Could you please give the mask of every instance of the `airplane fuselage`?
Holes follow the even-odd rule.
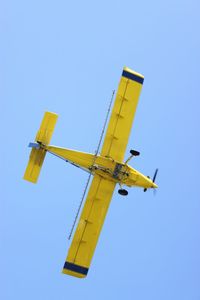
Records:
[[[121,185],[125,185],[130,187],[135,186],[146,188],[156,188],[157,186],[152,180],[127,164],[125,163],[118,162],[109,157],[105,157],[100,155],[96,155],[60,147],[40,145],[43,148],[48,152],[74,165],[83,169],[88,172],[92,172],[93,175],[97,174],[108,180],[113,181]]]

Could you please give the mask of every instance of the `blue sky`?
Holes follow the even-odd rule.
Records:
[[[200,224],[199,157],[200,153],[199,130],[199,70],[200,66],[199,1],[98,1],[8,1],[1,1],[0,15],[1,49],[1,150],[0,253],[0,278],[1,283],[0,298],[5,300],[22,299],[97,299],[195,300],[200,299]],[[156,197],[150,192],[144,193],[139,189],[130,189],[128,197],[122,198],[115,192],[87,279],[81,280],[60,274],[70,243],[67,239],[88,175],[54,157],[47,156],[37,186],[21,180],[29,155],[28,143],[33,140],[45,110],[60,114],[52,140],[52,144],[94,153],[97,146],[112,90],[117,88],[123,66],[127,66],[146,76],[126,154],[132,148],[139,150],[142,155],[131,162],[132,166],[148,175],[152,176],[156,167],[160,169],[157,180],[159,187]]]

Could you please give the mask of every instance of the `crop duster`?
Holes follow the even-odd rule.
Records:
[[[51,153],[64,160],[87,171],[93,176],[75,232],[68,253],[62,272],[66,274],[81,278],[86,277],[91,263],[98,240],[116,184],[119,184],[119,194],[124,196],[128,194],[124,186],[133,187],[141,187],[145,190],[158,187],[155,183],[157,172],[156,169],[153,179],[139,172],[128,164],[131,158],[140,154],[137,150],[130,150],[130,157],[124,162],[124,157],[132,125],[143,83],[144,76],[126,67],[125,66],[122,73],[109,121],[100,153],[93,154],[49,145],[58,116],[57,114],[50,112],[45,112],[42,122],[34,142],[29,144],[32,149],[30,155],[29,161],[23,178],[33,183],[37,182],[44,159],[47,152]]]

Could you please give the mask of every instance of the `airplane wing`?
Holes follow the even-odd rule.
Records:
[[[101,152],[102,156],[110,157],[115,160],[119,162],[123,162],[125,152],[133,121],[142,86],[144,79],[143,75],[135,72],[128,68],[124,68],[122,74],[115,100],[107,130]]]
[[[106,180],[98,175],[95,175],[91,184],[78,224],[70,247],[68,253],[63,269],[63,273],[78,277],[84,277],[86,276],[94,253],[100,233],[112,196],[116,183],[108,180]]]

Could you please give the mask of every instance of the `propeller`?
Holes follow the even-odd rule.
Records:
[[[158,171],[158,167],[155,171],[153,178],[152,182],[153,180],[153,184],[155,182]],[[153,191],[154,195],[156,195],[157,190],[154,188]]]
[[[153,178],[153,180],[152,180],[154,184],[158,171],[158,167],[155,171]]]
[[[152,181],[154,184],[157,176],[158,170],[158,167],[155,171]],[[147,190],[147,188],[144,188],[144,192],[148,191]],[[154,187],[154,189],[154,194],[156,191]],[[146,177],[150,178],[150,176],[148,176]]]

